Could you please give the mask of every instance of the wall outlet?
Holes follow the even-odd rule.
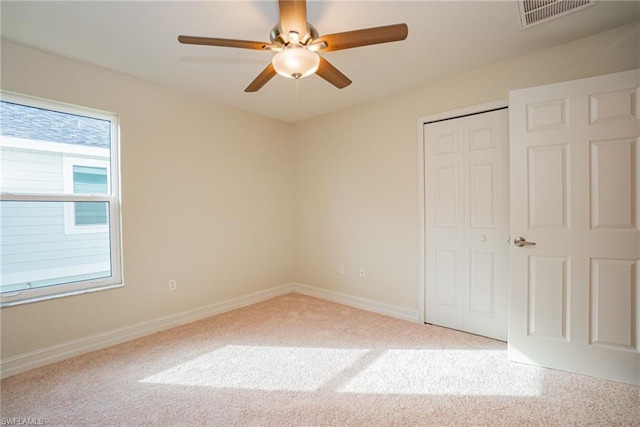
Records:
[[[344,266],[343,264],[339,264],[338,267],[338,273],[340,274],[344,274]]]
[[[360,267],[360,278],[365,278],[366,276],[366,272],[364,267]]]
[[[169,291],[176,291],[177,289],[177,283],[175,279],[171,279],[173,280],[169,280]]]

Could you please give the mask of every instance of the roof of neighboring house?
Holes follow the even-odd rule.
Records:
[[[104,148],[109,148],[111,143],[110,138],[110,121],[43,109],[2,101],[0,105],[0,135],[28,139],[81,145]]]

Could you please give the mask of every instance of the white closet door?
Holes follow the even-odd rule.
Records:
[[[500,110],[466,117],[426,124],[424,130],[425,157],[426,243],[425,259],[426,275],[426,322],[470,332],[503,340],[507,339],[508,219],[508,110]]]
[[[511,209],[512,237],[522,237],[536,245],[511,246],[509,344],[509,358],[513,360],[636,384],[640,384],[640,331],[638,275],[638,261],[640,257],[638,151],[640,124],[638,117],[640,73],[634,71],[516,91],[510,93]]]

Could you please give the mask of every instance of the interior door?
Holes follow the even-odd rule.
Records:
[[[638,138],[640,132],[638,87],[640,82],[640,70],[510,92],[511,237],[523,237],[527,241],[510,247],[510,304],[508,352],[511,360],[601,377],[634,384],[640,383],[638,261],[640,257],[639,215]]]
[[[426,225],[425,246],[426,322],[503,340],[507,339],[508,277],[508,237],[509,229],[508,214],[508,111],[503,109],[495,111],[432,123],[424,124]]]

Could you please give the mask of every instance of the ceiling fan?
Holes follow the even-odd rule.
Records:
[[[280,22],[274,26],[270,33],[271,43],[230,39],[202,37],[179,35],[178,42],[185,44],[204,45],[272,51],[276,52],[270,64],[250,83],[244,92],[256,92],[277,74],[288,78],[299,79],[315,73],[336,87],[341,89],[351,84],[351,80],[317,53],[327,52],[377,44],[405,40],[408,34],[408,28],[405,23],[357,30],[320,36],[315,28],[307,22],[306,0],[279,0]]]

